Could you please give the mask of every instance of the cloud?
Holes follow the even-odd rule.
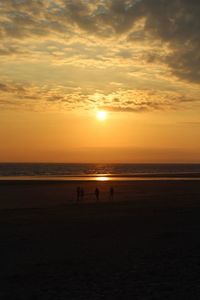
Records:
[[[136,112],[166,110],[191,107],[198,101],[199,91],[193,91],[193,84],[200,84],[200,41],[199,37],[200,25],[200,3],[196,0],[123,0],[47,0],[8,0],[0,2],[0,60],[5,65],[7,61],[12,60],[20,68],[20,60],[44,62],[48,61],[56,70],[56,77],[63,76],[64,72],[59,70],[63,67],[73,67],[81,71],[74,74],[78,78],[84,67],[86,76],[81,75],[79,80],[87,78],[89,82],[78,91],[78,81],[76,90],[72,91],[66,86],[58,87],[46,85],[45,80],[40,84],[18,84],[8,83],[0,85],[1,99],[1,106],[5,105],[5,95],[9,97],[8,107],[11,103],[17,106],[21,105],[29,108],[41,105],[41,110],[45,106],[55,108],[73,109],[77,108],[94,109],[100,107],[113,111]],[[191,84],[187,91],[185,81]],[[98,83],[97,89],[101,89],[100,93],[94,90]],[[37,72],[33,72],[33,82]],[[183,86],[178,85],[177,77]],[[99,70],[107,70],[106,74]],[[33,70],[33,65],[29,70]],[[101,79],[101,87],[99,83]]]
[[[93,35],[97,35],[103,37],[113,37],[114,34],[121,34],[129,30],[140,16],[136,8],[138,1],[126,1],[116,0],[112,1],[108,0],[97,1],[69,0],[60,0],[48,1],[44,0],[26,1],[8,0],[8,1],[1,3],[1,19],[2,33],[5,37],[20,38],[27,38],[34,36],[48,35],[61,33],[63,34],[70,33],[70,35],[75,35],[79,33],[77,29],[85,31]]]
[[[200,81],[200,56],[199,52],[200,48],[199,29],[200,31],[200,3],[196,0],[186,1],[188,0],[166,0],[162,1],[156,0],[146,0],[143,4],[146,17],[145,30],[155,38],[160,39],[163,43],[167,43],[171,51],[165,58],[164,60],[171,68],[174,74],[181,78],[186,79],[189,81],[199,83]]]
[[[187,97],[183,94],[176,92],[163,91],[155,90],[127,90],[119,89],[111,94],[107,95],[106,100],[100,108],[116,112],[134,112],[157,111],[167,111],[187,108],[196,104],[194,103],[199,101],[198,96],[197,98]]]
[[[148,111],[166,111],[189,108],[196,103],[200,103],[198,97],[194,98],[175,92],[152,90],[148,90],[135,89],[129,90],[114,86],[115,90],[112,92],[96,92],[92,89],[86,91],[85,89],[78,87],[67,87],[62,85],[54,87],[52,86],[27,85],[18,84],[11,82],[6,82],[4,83],[0,82],[0,104],[3,108],[5,105],[15,107],[20,107],[26,109],[45,111],[52,110],[72,110],[74,109],[89,110],[103,109],[114,112],[134,112],[138,113]]]

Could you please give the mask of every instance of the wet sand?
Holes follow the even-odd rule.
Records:
[[[200,181],[155,181],[109,182],[25,182],[0,182],[0,280],[1,284],[0,299],[150,299],[200,299]],[[85,198],[80,202],[76,203],[76,190],[77,184],[85,188]],[[100,202],[95,201],[94,190],[97,185],[100,189]],[[115,191],[114,200],[110,201],[108,192],[111,184]]]

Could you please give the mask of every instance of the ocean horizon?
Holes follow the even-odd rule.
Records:
[[[189,164],[183,163],[134,163],[58,163],[0,163],[0,180],[67,180],[72,181],[79,180],[83,181],[88,180],[140,180],[162,180],[167,179],[176,180],[174,179],[185,180],[191,179],[200,180],[200,163],[187,163]]]

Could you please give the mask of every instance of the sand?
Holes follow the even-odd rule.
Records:
[[[0,299],[46,299],[188,299],[200,299],[200,181],[166,181],[96,182],[13,182],[0,182]],[[86,194],[82,202],[76,204],[76,190],[77,184],[83,186]],[[94,196],[94,189],[98,185],[101,190],[100,201],[96,202]],[[114,201],[109,199],[108,191],[110,185],[114,186],[115,192]]]

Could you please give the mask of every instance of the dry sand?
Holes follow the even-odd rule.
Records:
[[[0,182],[0,299],[19,300],[40,299],[157,299],[200,299],[200,181],[162,181],[104,182],[16,182]],[[84,186],[86,195],[83,203],[76,203],[76,185]],[[96,204],[93,193],[97,184],[101,190],[100,201]],[[114,201],[109,201],[108,191],[111,184],[115,190],[115,197]]]

